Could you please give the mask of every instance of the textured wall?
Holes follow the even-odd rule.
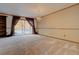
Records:
[[[50,36],[60,38],[67,40],[78,42],[79,42],[79,4],[77,5],[76,5],[72,7],[65,9],[56,13],[48,15],[49,16],[42,17],[42,20],[38,22],[38,30],[39,34]]]

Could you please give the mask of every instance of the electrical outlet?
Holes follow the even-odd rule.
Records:
[[[65,33],[64,36],[65,37],[66,37]]]

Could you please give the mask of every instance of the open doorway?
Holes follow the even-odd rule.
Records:
[[[24,19],[20,19],[16,25],[15,28],[15,35],[23,35],[28,34],[32,34],[32,28],[30,24]]]

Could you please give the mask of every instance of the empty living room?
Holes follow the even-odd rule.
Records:
[[[79,3],[0,3],[0,55],[79,55]]]

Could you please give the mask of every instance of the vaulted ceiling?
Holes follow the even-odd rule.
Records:
[[[56,11],[64,8],[70,6],[74,4],[75,3],[0,3],[0,12],[2,13],[6,13],[16,15],[22,16],[33,17],[38,17],[46,15]]]

